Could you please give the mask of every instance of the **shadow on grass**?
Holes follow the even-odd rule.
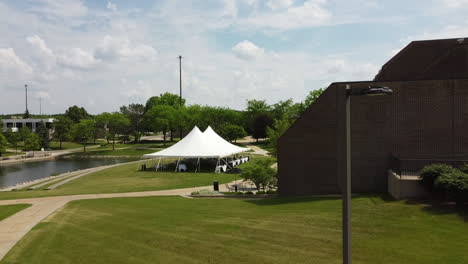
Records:
[[[457,215],[466,222],[468,222],[468,204],[460,205],[455,204],[457,203],[448,202],[444,202],[438,199],[414,199],[405,201],[406,204],[413,205],[422,205],[422,210],[431,214],[436,215]]]
[[[279,196],[261,199],[244,200],[247,202],[254,204],[263,206],[285,204],[300,203],[304,202],[319,201],[332,201],[341,200],[342,198],[340,194],[334,195],[326,195],[304,196]],[[353,195],[353,199],[366,198],[375,204],[378,204],[384,202],[392,202],[397,201],[390,196],[390,195],[382,193],[371,193],[367,194],[363,194]]]
[[[261,206],[268,206],[286,204],[301,203],[305,202],[318,201],[329,201],[338,200],[342,199],[338,196],[278,196],[276,197],[263,198],[248,199],[244,200],[245,202]]]

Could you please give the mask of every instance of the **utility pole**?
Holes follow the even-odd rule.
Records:
[[[40,97],[39,100],[40,111],[40,115],[42,115],[42,97]]]
[[[26,112],[28,112],[28,96],[27,92],[28,94],[27,89],[28,85],[27,84],[23,85],[25,86],[25,91],[26,105]]]
[[[180,55],[178,56],[179,60],[179,84],[180,92],[179,101],[180,111],[182,111],[182,79],[181,66],[182,56]],[[182,127],[180,127],[179,130],[180,139],[182,139]]]

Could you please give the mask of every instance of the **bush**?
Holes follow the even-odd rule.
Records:
[[[275,190],[269,190],[265,193],[270,194],[275,194],[278,192]]]
[[[468,164],[464,163],[466,164],[464,164],[458,169],[464,173],[467,173],[468,175]]]
[[[448,199],[456,202],[461,203],[468,202],[468,174],[461,172],[463,171],[454,170],[454,171],[443,174],[435,180],[434,186],[438,189],[443,190],[446,194]]]
[[[257,191],[256,195],[257,193],[257,195],[266,194],[266,192],[264,191]]]
[[[431,192],[435,191],[434,190],[434,183],[438,177],[440,177],[442,174],[451,173],[457,170],[452,167],[452,166],[445,164],[430,164],[432,165],[425,166],[420,172],[421,183],[422,183],[425,188]]]
[[[270,167],[275,162],[271,159],[257,159],[245,164],[242,168],[241,176],[246,180],[251,180],[256,186],[257,190],[264,190],[269,187],[275,187],[277,183],[276,170]]]
[[[250,191],[244,193],[247,195],[253,195],[254,193]]]

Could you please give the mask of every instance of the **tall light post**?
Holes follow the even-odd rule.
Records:
[[[346,171],[343,176],[342,199],[342,229],[343,239],[342,243],[343,249],[342,255],[343,255],[343,264],[352,264],[351,245],[351,173],[351,102],[351,96],[371,96],[390,95],[394,92],[390,88],[377,86],[359,87],[352,87],[346,84],[345,120],[346,131],[345,140],[346,165],[345,167]]]
[[[179,60],[179,86],[180,90],[179,103],[179,111],[182,111],[182,81],[181,66],[182,56],[180,55],[178,56]],[[182,127],[179,127],[179,134],[181,140],[182,138]]]
[[[26,84],[24,85],[25,89],[25,98],[26,108],[26,112],[28,112],[28,92],[27,88],[29,86]]]

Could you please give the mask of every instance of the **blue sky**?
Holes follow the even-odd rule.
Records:
[[[190,104],[204,104],[244,109],[248,99],[266,99],[270,104],[291,98],[301,102],[309,91],[327,86],[333,81],[371,80],[384,63],[411,41],[423,39],[468,37],[468,0],[387,1],[361,0],[145,0],[134,1],[114,0],[30,0],[20,1],[0,0],[0,75],[1,113],[23,112],[23,86],[26,82],[30,88],[30,110],[37,113],[39,97],[43,97],[43,108],[45,113],[61,113],[70,105],[83,106],[91,112],[116,111],[120,105],[138,102],[143,103],[151,96],[166,92],[178,93],[178,54],[183,55],[183,82],[184,96]]]

